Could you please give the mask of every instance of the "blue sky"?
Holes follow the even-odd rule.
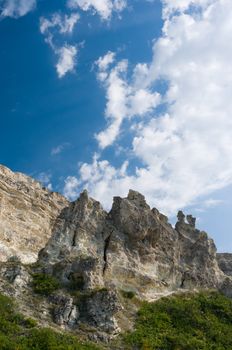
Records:
[[[73,201],[83,188],[87,188],[93,196],[109,208],[114,195],[125,195],[131,187],[145,194],[149,204],[168,214],[173,221],[178,208],[193,213],[198,219],[198,226],[212,235],[220,251],[232,251],[231,229],[230,220],[232,204],[232,126],[231,111],[232,47],[230,43],[232,25],[232,3],[228,0],[132,0],[60,0],[57,6],[57,0],[0,0],[1,18],[0,24],[1,112],[0,162],[15,171],[20,171],[35,177],[54,190],[63,193]]]

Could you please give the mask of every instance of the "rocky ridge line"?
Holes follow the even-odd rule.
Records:
[[[185,291],[195,291],[203,289],[217,289],[232,298],[231,255],[217,254],[214,242],[208,237],[207,233],[196,228],[196,220],[190,215],[185,216],[183,212],[179,211],[175,228],[169,223],[167,217],[154,208],[150,208],[143,195],[131,189],[126,198],[114,197],[112,209],[108,212],[103,209],[100,203],[91,198],[85,190],[75,202],[70,203],[61,196],[46,191],[37,183],[21,175],[12,175],[8,173],[7,177],[13,176],[13,183],[0,181],[1,207],[1,230],[6,224],[17,227],[18,223],[24,228],[24,236],[19,230],[14,234],[20,258],[22,249],[24,258],[31,245],[24,248],[20,246],[25,236],[29,237],[33,230],[34,239],[41,235],[42,239],[36,246],[34,256],[44,242],[44,247],[40,250],[36,264],[28,266],[17,263],[12,265],[11,259],[6,263],[0,263],[0,290],[20,300],[22,309],[30,315],[37,315],[43,324],[54,325],[77,332],[81,329],[82,325],[95,329],[88,334],[103,340],[115,335],[130,325],[130,319],[124,311],[127,306],[123,301],[121,293],[130,293],[140,300],[155,300],[162,296]],[[59,281],[59,289],[38,303],[32,288],[34,272],[52,277]],[[7,236],[7,234],[2,236],[4,244]],[[35,226],[34,218],[38,219]],[[12,202],[13,197],[18,200]],[[4,209],[6,202],[8,206]]]
[[[51,192],[45,188],[37,181],[26,175],[19,173],[15,173],[0,164],[0,261],[6,261],[11,255],[18,255],[24,263],[36,261],[39,250],[44,246],[51,235],[54,222],[61,211],[65,207],[70,203],[59,193]]]

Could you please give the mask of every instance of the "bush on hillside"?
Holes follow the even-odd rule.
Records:
[[[40,273],[35,273],[37,274],[33,274],[33,288],[34,292],[41,295],[48,296],[53,292],[58,289],[60,285],[59,284],[58,280],[54,277],[46,274]]]
[[[36,324],[35,320],[26,318],[16,312],[14,303],[10,298],[0,294],[0,349],[3,350],[100,350],[97,346],[87,343],[80,342],[76,337],[59,333],[47,328],[42,329],[40,328],[35,328]]]
[[[139,312],[134,329],[136,330],[125,336],[126,349],[161,350],[232,350],[232,300],[227,298],[217,292],[180,295],[162,299],[158,302],[150,303],[145,302]]]

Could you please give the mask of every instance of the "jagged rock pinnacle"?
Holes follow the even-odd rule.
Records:
[[[168,223],[168,219],[155,208],[151,209],[147,203],[144,196],[136,191],[130,190],[126,198],[114,197],[112,209],[107,213],[102,207],[100,203],[89,196],[87,190],[83,191],[75,202],[70,203],[63,197],[41,188],[39,183],[21,174],[15,174],[4,167],[0,167],[0,198],[1,202],[0,221],[0,261],[6,260],[11,255],[17,254],[26,261],[32,261],[41,247],[38,261],[41,271],[49,274],[58,279],[62,288],[68,290],[74,285],[84,293],[94,292],[79,309],[73,302],[71,295],[52,295],[55,308],[55,319],[58,324],[67,327],[73,327],[82,319],[105,332],[116,333],[120,330],[116,315],[121,308],[117,292],[121,290],[130,291],[136,294],[139,299],[153,300],[163,295],[183,290],[210,288],[218,289],[232,297],[231,256],[216,256],[216,246],[206,233],[195,228],[196,219],[179,211],[175,229]],[[20,294],[20,288],[27,288],[27,282],[30,278],[24,268],[6,271],[3,267],[1,274],[13,283],[18,283],[15,289]]]

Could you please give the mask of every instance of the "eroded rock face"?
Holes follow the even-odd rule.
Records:
[[[83,317],[89,324],[97,328],[101,331],[108,333],[114,333],[116,334],[120,332],[120,329],[117,322],[116,318],[114,317],[116,313],[122,309],[122,307],[118,299],[117,293],[113,290],[104,290],[104,289],[95,292],[87,298],[84,304],[84,308],[85,314]]]
[[[66,328],[66,327],[71,328],[75,328],[77,325],[79,317],[79,311],[76,305],[75,305],[72,297],[64,294],[56,294],[58,295],[53,295],[51,298],[52,303],[56,305],[55,306],[53,310],[53,316],[54,322],[63,327]]]
[[[219,253],[218,252],[217,257],[218,264],[221,270],[227,275],[232,277],[232,254],[228,253]]]
[[[230,298],[232,298],[232,278],[230,277],[226,277],[219,286],[219,291],[225,295],[226,296]]]
[[[58,217],[54,226],[54,231],[52,236],[43,250],[39,254],[39,260],[43,263],[53,265],[54,274],[58,276],[64,285],[82,283],[83,289],[89,289],[98,288],[104,286],[103,276],[102,272],[104,267],[104,246],[105,244],[103,232],[105,228],[107,214],[100,205],[100,203],[89,197],[85,190],[76,202],[71,203],[69,207],[64,209]]]
[[[31,277],[27,270],[20,262],[18,263],[13,262],[13,263],[9,262],[8,263],[4,265],[2,264],[0,268],[0,276],[2,276],[11,284],[12,284],[15,290],[15,295],[19,294],[29,286],[27,285],[31,282]]]
[[[216,254],[215,244],[206,233],[197,229],[195,218],[180,211],[177,216],[178,220],[174,229],[168,222],[167,217],[154,208],[150,208],[142,194],[131,190],[126,198],[115,197],[111,211],[107,213],[97,201],[92,199],[85,190],[75,202],[70,203],[61,196],[43,189],[39,183],[21,174],[14,174],[4,167],[0,167],[0,261],[4,261],[12,255],[19,255],[24,262],[35,261],[39,249],[38,272],[52,275],[59,280],[59,290],[44,302],[44,311],[49,315],[49,309],[46,305],[50,303],[54,306],[52,316],[55,323],[64,328],[76,329],[83,322],[99,330],[104,338],[106,334],[117,334],[120,330],[118,314],[122,309],[120,291],[132,292],[141,299],[152,300],[177,291],[207,288],[216,288],[232,298],[232,254]],[[0,287],[3,291],[5,281],[12,286],[12,294],[33,293],[31,287],[31,276],[25,267],[13,259],[0,268]],[[75,299],[80,294],[82,298]]]
[[[171,290],[179,284],[180,277],[178,271],[178,251],[176,250],[178,235],[167,221],[165,217],[156,210],[152,210],[147,204],[143,196],[135,191],[130,191],[127,198],[122,199],[118,197],[114,198],[113,206],[111,211],[108,216],[108,224],[111,228],[110,233],[106,256],[106,267],[104,273],[105,284],[110,286],[113,282],[117,288],[134,291],[139,295],[148,299],[155,297],[155,293],[160,293],[165,290]]]
[[[43,188],[40,183],[25,175],[20,173],[14,173],[4,166],[0,165],[0,261],[5,261],[11,256],[16,255],[20,257],[23,262],[27,263],[36,261],[39,250],[44,247],[52,232],[53,225],[57,217],[63,208],[68,206],[69,202],[60,194],[51,192]]]
[[[195,219],[190,214],[185,221],[185,216],[182,212],[178,212],[178,220],[175,229],[168,223],[168,219],[156,209],[151,209],[142,195],[137,192],[130,190],[127,198],[115,197],[111,211],[107,214],[98,202],[88,196],[87,191],[83,192],[78,200],[63,210],[54,227],[54,232],[46,246],[40,253],[39,258],[42,263],[50,264],[54,275],[60,279],[65,286],[74,284],[83,290],[106,287],[134,291],[139,297],[151,300],[163,293],[170,293],[181,288],[189,289],[196,288],[216,288],[224,276],[223,272],[219,269],[216,258],[216,249],[213,240],[209,239],[206,233],[195,229]]]
[[[183,272],[182,277],[182,282],[181,287],[191,289],[198,287],[199,288],[213,288],[217,287],[223,278],[223,274],[218,265],[216,257],[216,247],[213,240],[209,238],[206,232],[195,229],[195,219],[191,216],[187,216],[187,222],[185,221],[185,217],[183,213],[179,211],[178,216],[178,221],[176,224],[175,228],[179,235],[178,241],[180,256],[180,265]]]

